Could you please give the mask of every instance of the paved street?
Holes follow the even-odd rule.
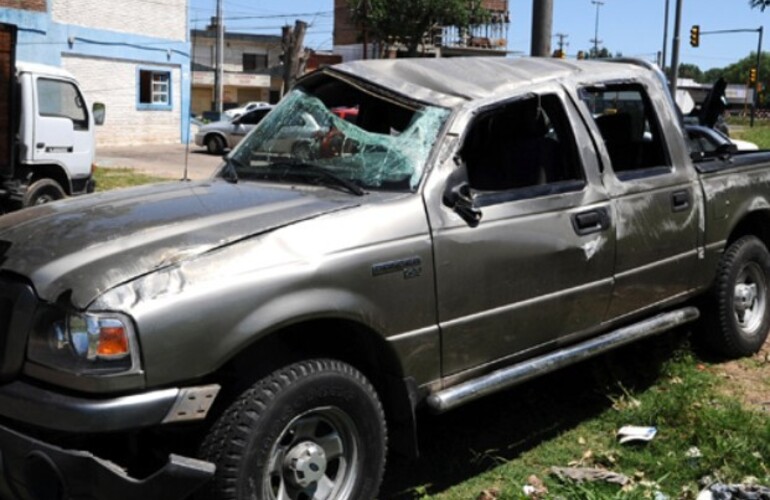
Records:
[[[193,179],[207,179],[221,162],[221,157],[207,154],[204,149],[191,144],[189,148],[183,144],[152,144],[122,147],[97,148],[96,157],[96,164],[101,167],[112,168],[127,167],[146,174],[173,179],[183,178],[186,160],[188,169],[188,178]]]

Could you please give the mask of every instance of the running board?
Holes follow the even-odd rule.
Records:
[[[686,307],[674,311],[663,313],[634,324],[623,327],[601,336],[592,338],[581,343],[510,366],[431,394],[427,399],[428,406],[437,413],[442,413],[497,391],[505,389],[577,362],[582,361],[615,348],[649,336],[655,335],[695,320],[701,315],[696,307]]]

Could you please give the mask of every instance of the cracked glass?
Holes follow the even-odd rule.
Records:
[[[329,79],[333,82],[320,87],[318,96],[303,88],[296,88],[282,100],[228,158],[228,164],[221,175],[232,180],[257,180],[330,184],[331,177],[337,185],[361,195],[366,190],[410,191],[417,187],[425,170],[427,161],[450,111],[444,108],[403,103],[368,91],[363,91],[343,82]]]

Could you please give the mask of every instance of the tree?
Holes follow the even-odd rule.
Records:
[[[697,82],[701,82],[703,78],[703,72],[697,65],[693,64],[688,64],[684,63],[679,65],[679,78],[688,78],[693,80]]]
[[[597,52],[594,47],[592,47],[586,51],[589,59],[605,59],[615,57],[622,57],[622,52],[617,52],[613,55],[611,51],[604,47],[599,48]]]
[[[752,8],[759,8],[763,11],[764,11],[766,7],[770,6],[770,0],[749,0],[749,4],[750,4]]]
[[[431,32],[432,28],[439,26],[452,26],[467,27],[472,21],[480,23],[488,14],[480,5],[480,0],[349,0],[353,20],[359,24],[373,40],[389,45],[399,43],[405,46],[410,57],[418,56],[418,49],[425,35]]]

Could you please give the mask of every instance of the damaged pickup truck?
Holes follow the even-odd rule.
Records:
[[[770,154],[725,154],[695,164],[688,153],[677,112],[658,72],[638,61],[575,63],[552,59],[456,59],[361,61],[327,68],[304,78],[232,153],[210,181],[162,184],[98,194],[39,206],[0,217],[0,495],[4,498],[181,498],[195,494],[206,499],[372,499],[378,494],[387,448],[415,455],[416,411],[441,412],[615,347],[696,320],[700,314],[692,299],[707,305],[698,331],[719,354],[734,357],[757,352],[769,328]],[[338,118],[330,110],[341,106],[358,109],[354,123]],[[320,127],[310,134],[295,121],[308,113]]]

